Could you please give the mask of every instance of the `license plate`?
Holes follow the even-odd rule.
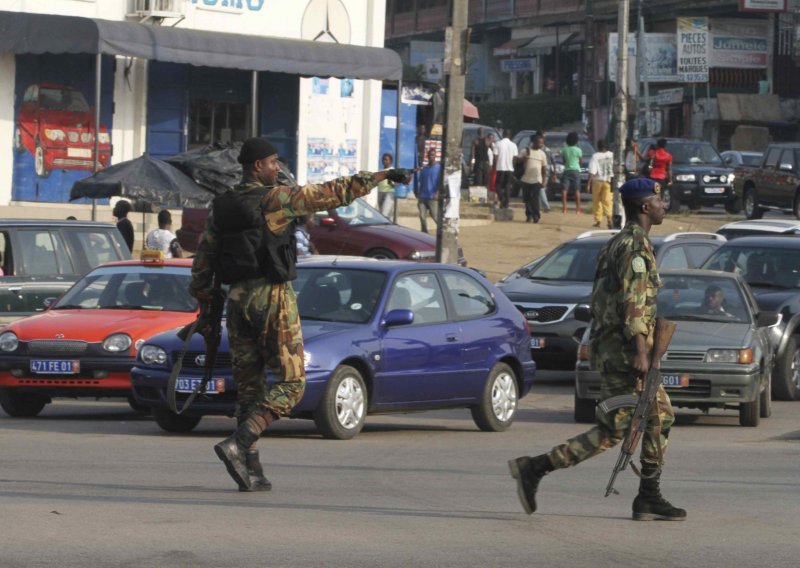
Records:
[[[187,393],[192,393],[202,380],[201,378],[182,378],[178,377],[176,384],[176,392]],[[206,384],[206,394],[217,394],[225,391],[225,382],[224,378],[213,378]]]
[[[545,338],[541,337],[532,337],[530,341],[530,348],[533,349],[543,349],[545,346]]]
[[[707,187],[703,190],[708,194],[719,194],[724,193],[725,189],[724,187]]]
[[[76,148],[67,148],[67,156],[75,158],[92,158],[92,149]]]
[[[30,370],[32,373],[47,374],[76,374],[80,372],[80,360],[42,360],[34,359],[30,361]]]
[[[681,388],[689,386],[689,374],[662,374],[661,376],[662,386],[672,388]]]

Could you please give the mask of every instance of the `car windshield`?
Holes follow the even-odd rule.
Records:
[[[706,276],[663,275],[658,297],[658,315],[673,321],[704,321],[728,323],[752,323],[750,311],[738,284],[735,279]]]
[[[191,277],[190,268],[157,265],[150,267],[141,265],[130,266],[101,267],[89,273],[65,293],[51,309],[57,310],[68,309],[122,309],[145,310],[191,312],[197,310],[197,301],[188,292]]]
[[[388,218],[383,215],[376,209],[372,207],[363,200],[359,198],[348,205],[337,208],[336,211],[340,222],[350,227],[361,226],[388,225],[393,223]],[[317,213],[318,217],[324,217],[327,213]]]
[[[292,284],[297,296],[297,304],[301,319],[355,323],[367,323],[372,317],[380,299],[386,277],[384,272],[350,269],[298,267],[298,277]]]
[[[673,142],[668,144],[666,150],[672,155],[674,164],[691,165],[722,165],[723,161],[716,150],[711,144],[699,142],[693,143],[677,143]]]
[[[539,262],[531,271],[528,277],[533,280],[555,280],[589,282],[594,280],[598,254],[605,240],[589,246],[582,244],[578,246],[568,243],[562,246]]]
[[[750,286],[789,289],[800,289],[800,248],[794,250],[786,248],[772,248],[721,246],[706,262],[702,268],[739,273]]]
[[[90,111],[89,107],[82,94],[78,91],[67,89],[41,88],[39,94],[39,104],[41,109],[86,113]]]

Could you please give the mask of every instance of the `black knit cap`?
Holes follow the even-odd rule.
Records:
[[[278,153],[277,149],[267,138],[249,138],[244,142],[237,160],[241,164],[250,164],[270,156]]]

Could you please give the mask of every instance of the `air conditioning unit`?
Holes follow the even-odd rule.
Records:
[[[184,19],[185,0],[134,0],[133,5],[133,13],[128,15],[131,17],[136,17],[140,18],[142,22],[152,19],[177,18]]]

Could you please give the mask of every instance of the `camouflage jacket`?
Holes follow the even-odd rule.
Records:
[[[319,211],[324,211],[348,204],[357,198],[370,192],[377,183],[370,172],[360,172],[354,176],[341,178],[320,184],[309,184],[301,187],[277,186],[267,193],[262,202],[262,208],[268,229],[276,234],[280,234],[289,228],[296,218]],[[200,292],[211,292],[213,272],[218,246],[218,238],[212,215],[209,215],[192,266],[192,281],[189,288],[190,293],[195,296]],[[238,184],[233,190],[248,190],[259,186],[258,181]]]
[[[593,289],[592,304],[592,325],[590,339],[591,361],[594,368],[601,369],[604,362],[609,361],[625,366],[631,365],[636,349],[631,340],[638,334],[645,334],[650,348],[656,318],[657,296],[661,283],[658,275],[653,247],[645,230],[638,224],[630,223],[616,235],[604,246],[599,255]]]

